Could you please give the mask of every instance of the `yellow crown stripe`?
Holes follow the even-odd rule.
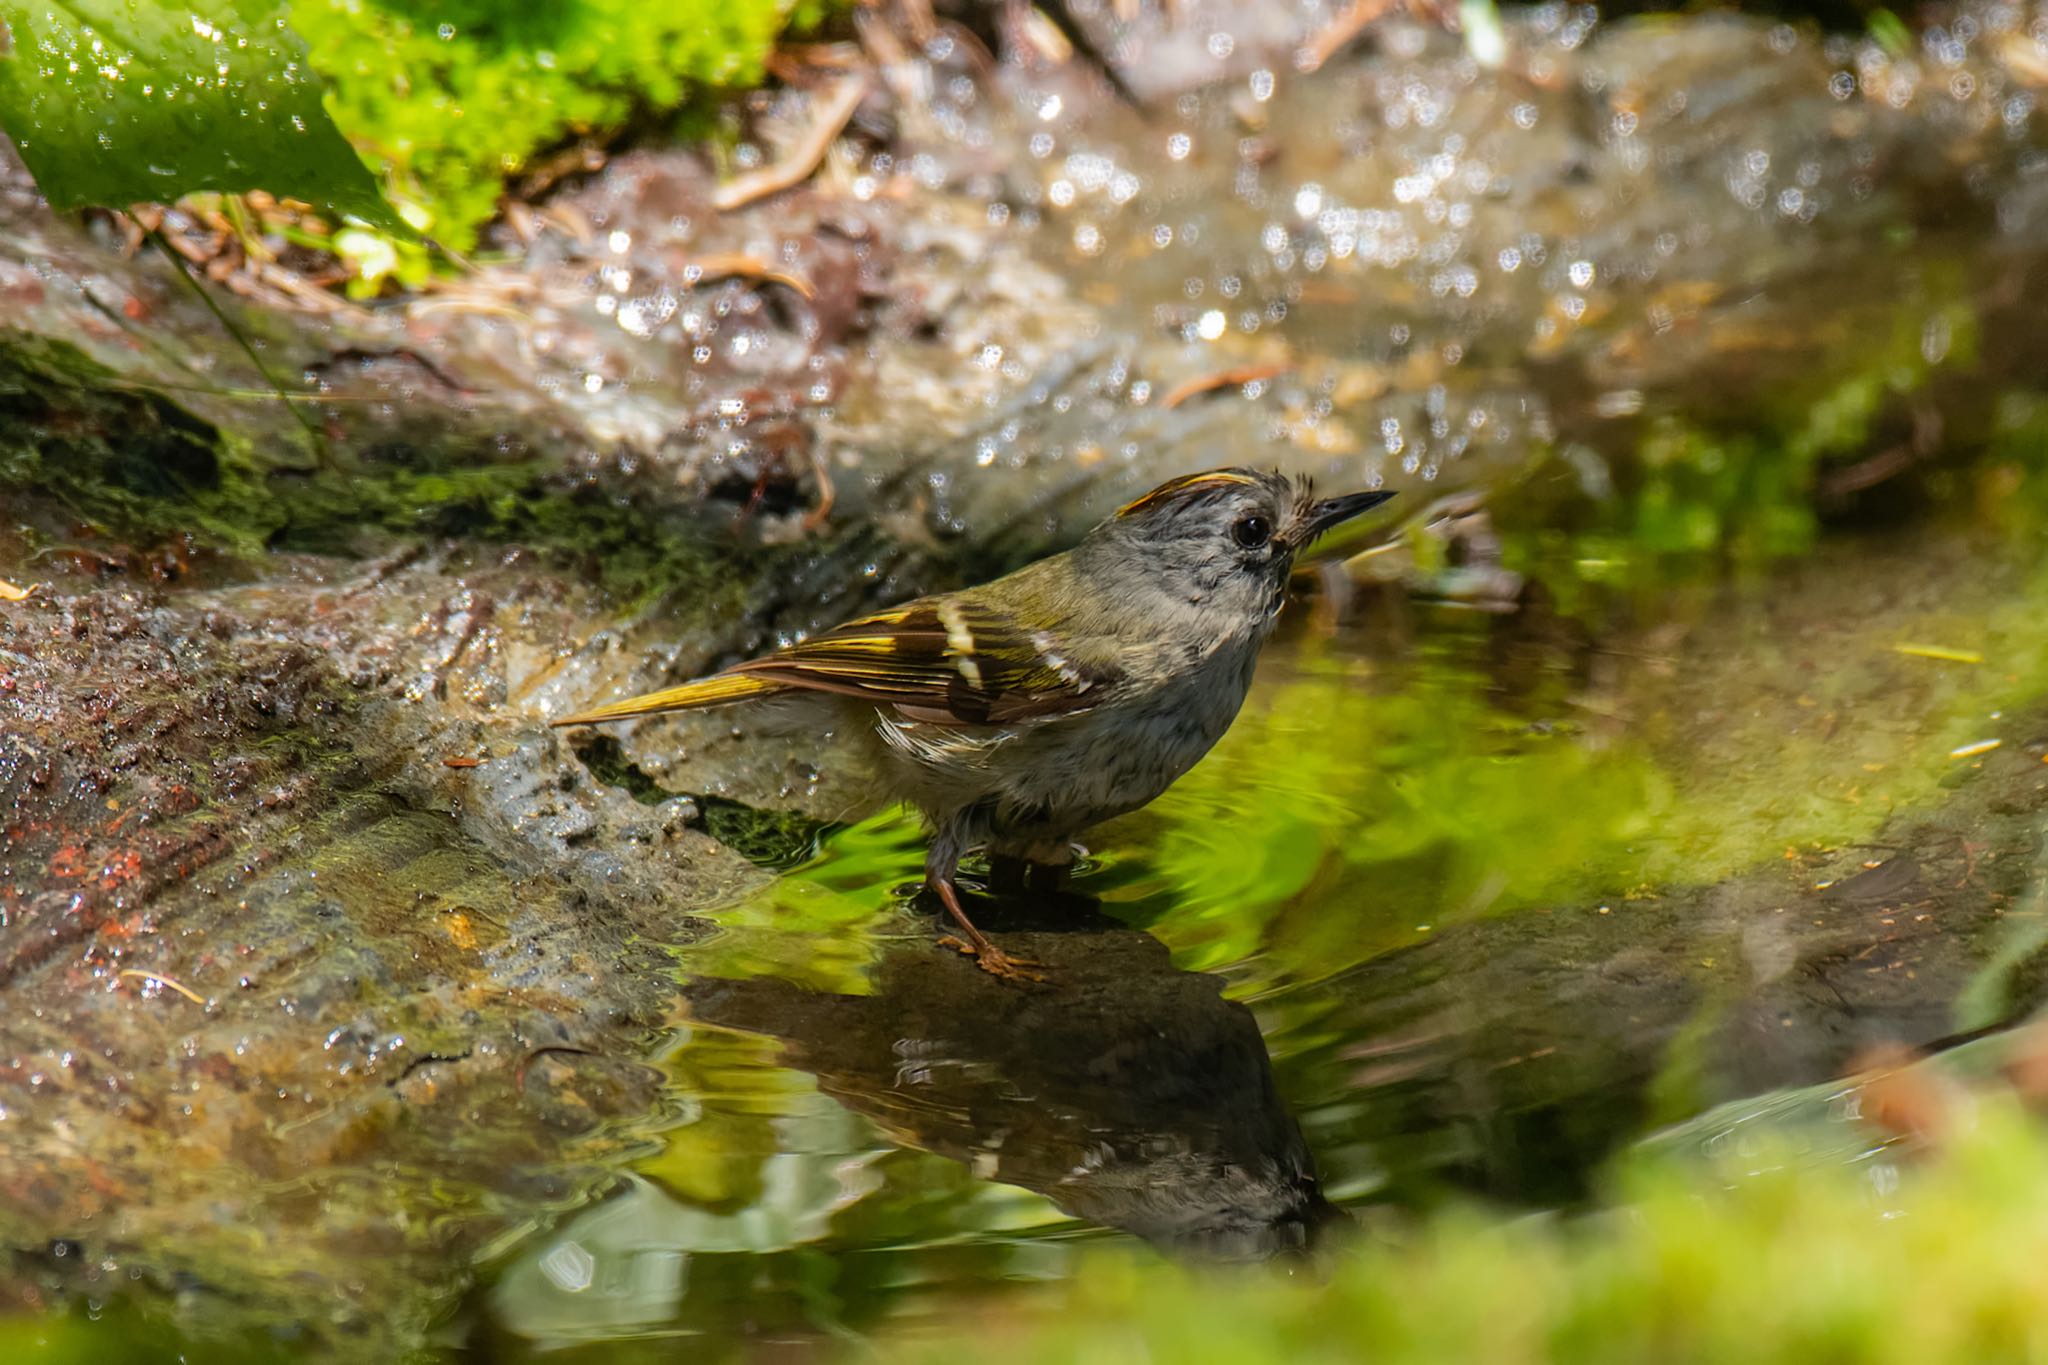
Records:
[[[1115,515],[1119,517],[1128,516],[1160,501],[1174,497],[1193,489],[1206,486],[1241,486],[1254,484],[1255,480],[1247,474],[1232,470],[1213,470],[1179,477],[1165,483],[1125,505]]]

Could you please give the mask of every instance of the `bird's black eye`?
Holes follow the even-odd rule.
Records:
[[[1267,518],[1252,513],[1235,522],[1231,529],[1232,538],[1240,546],[1248,550],[1262,547],[1270,540],[1271,528]]]

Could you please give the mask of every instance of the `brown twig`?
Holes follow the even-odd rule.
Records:
[[[1237,366],[1207,375],[1194,377],[1173,387],[1161,400],[1161,408],[1173,409],[1193,397],[1225,387],[1241,385],[1271,379],[1292,369],[1291,365],[1270,363]]]
[[[715,208],[726,212],[797,185],[813,173],[868,91],[867,74],[858,72],[846,77],[825,99],[811,128],[791,155],[781,161],[746,174],[719,187],[711,199]]]
[[[815,289],[808,281],[759,257],[745,253],[717,253],[693,259],[686,263],[686,278],[690,267],[698,272],[692,284],[734,277],[756,279],[782,284],[809,301],[815,299]]]
[[[812,442],[807,445],[807,453],[813,474],[818,486],[817,502],[801,523],[801,529],[807,533],[815,532],[827,522],[836,503],[836,489],[823,456]]]
[[[136,969],[122,969],[117,972],[119,978],[136,978],[171,989],[202,1008],[206,1007],[206,1000],[201,996],[176,980],[155,972]]]

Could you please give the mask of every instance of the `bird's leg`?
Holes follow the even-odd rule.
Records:
[[[940,942],[973,956],[981,968],[996,976],[1015,979],[1043,979],[1027,969],[1038,964],[1011,958],[993,945],[965,914],[954,879],[962,853],[976,841],[982,832],[972,810],[952,812],[947,818],[934,818],[925,862],[926,886],[933,891],[965,935],[965,940],[949,936]]]
[[[1042,975],[1029,969],[1040,964],[1025,959],[1013,958],[992,944],[967,916],[960,902],[956,887],[950,878],[930,878],[928,884],[967,937],[964,941],[950,935],[940,940],[943,945],[956,948],[975,958],[982,970],[1002,978],[1039,981],[1044,979]]]

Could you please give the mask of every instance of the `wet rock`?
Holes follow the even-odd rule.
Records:
[[[693,827],[672,828],[658,843],[625,837],[644,812],[630,797],[591,782],[554,735],[498,717],[504,699],[556,662],[565,596],[551,580],[515,565],[455,566],[437,558],[379,577],[304,571],[226,587],[41,593],[0,620],[9,722],[0,738],[5,868],[0,870],[0,969],[11,1021],[0,1049],[0,1225],[15,1246],[61,1229],[92,1261],[180,1287],[190,1322],[257,1317],[393,1346],[416,1339],[460,1279],[448,1235],[474,1248],[537,1207],[601,1185],[604,1166],[564,1161],[564,1141],[658,1110],[658,1089],[632,1058],[673,994],[659,947],[700,932],[694,916],[762,875]],[[529,1062],[568,1050],[592,1061],[532,1086]],[[387,1176],[423,1164],[438,1173],[426,1186]],[[466,603],[459,611],[418,613],[431,601]],[[265,1230],[300,1227],[287,1245]]]
[[[2031,382],[2022,345],[1973,346],[1973,338],[2034,336],[2026,283],[2039,269],[2047,219],[2031,211],[2032,73],[2006,11],[1966,9],[1924,58],[1735,16],[1599,25],[1589,11],[1542,7],[1514,20],[1502,64],[1482,67],[1456,37],[1405,22],[1307,72],[1299,16],[1142,23],[1109,39],[1125,61],[1181,91],[1142,119],[1079,67],[980,69],[957,40],[905,61],[925,104],[892,135],[857,134],[844,165],[796,191],[720,214],[708,163],[687,150],[632,151],[567,189],[503,240],[516,259],[386,307],[294,315],[232,307],[270,373],[306,398],[287,407],[157,251],[123,255],[112,229],[51,218],[9,162],[0,209],[0,289],[17,332],[61,339],[126,382],[163,388],[191,415],[235,437],[224,453],[244,498],[287,504],[263,520],[311,521],[304,485],[350,498],[324,471],[402,479],[368,520],[470,493],[577,492],[666,514],[715,499],[770,539],[800,536],[822,524],[887,525],[905,543],[961,537],[968,568],[1006,565],[1074,535],[1122,498],[1186,468],[1253,458],[1347,482],[1497,490],[1539,475],[1596,501],[1633,486],[1659,419],[1720,428],[1729,411],[1762,409],[1794,431],[1811,403],[1874,375],[1888,385],[1817,442],[1819,457],[1855,463],[1905,396],[1953,370]],[[810,112],[797,94],[762,101],[751,132],[765,140]],[[536,528],[484,518],[487,534],[530,541]]]

